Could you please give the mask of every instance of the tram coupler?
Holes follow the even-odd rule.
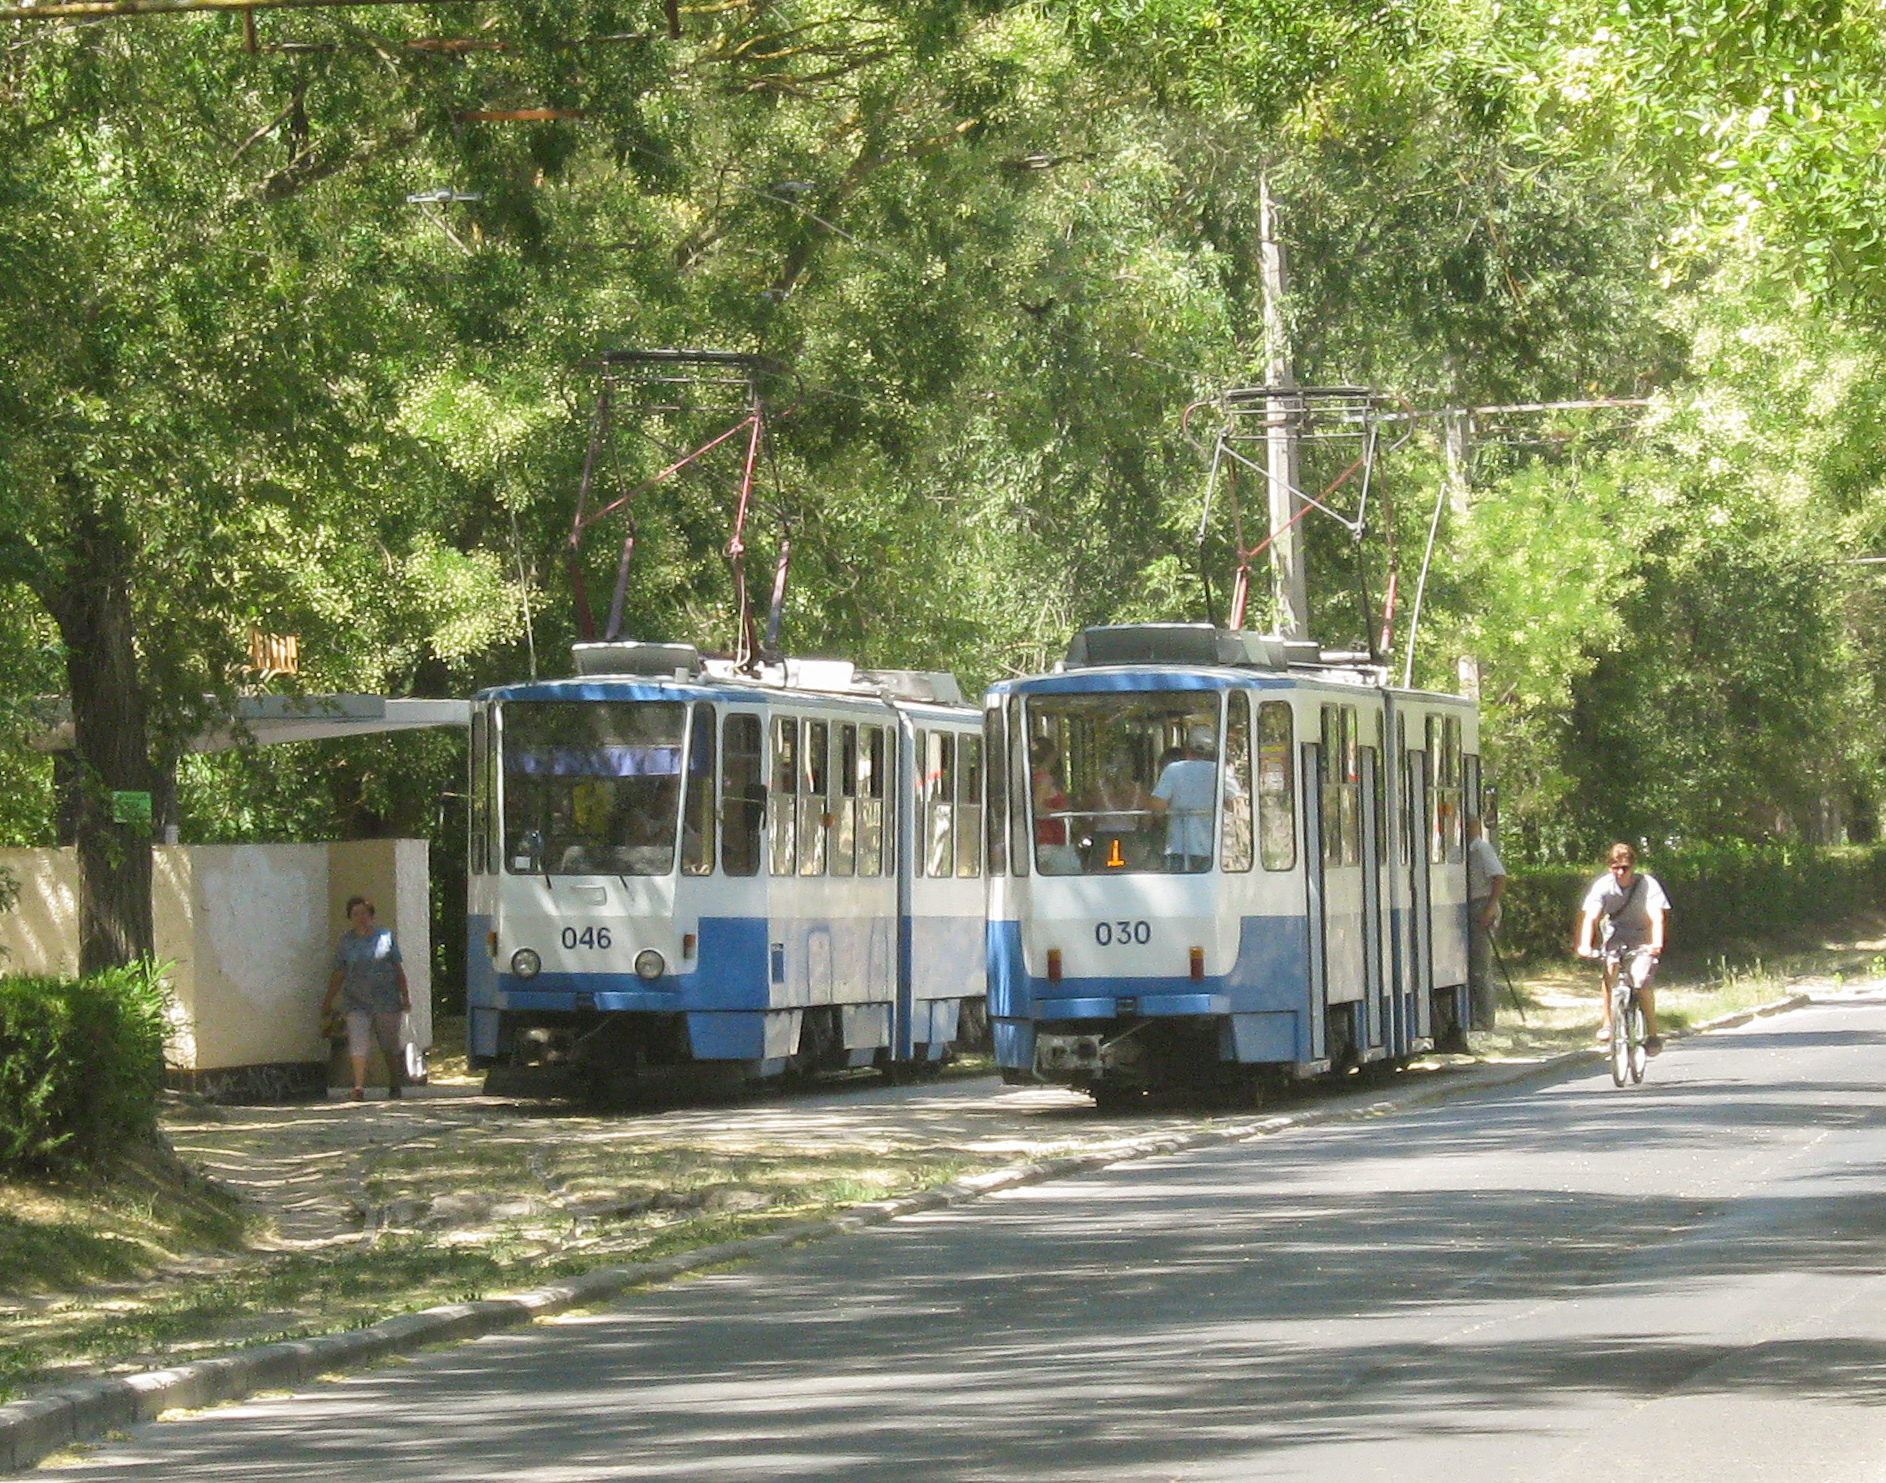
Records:
[[[1119,1033],[1110,1035],[1100,1031],[1077,1033],[1037,1033],[1035,1069],[1038,1075],[1052,1081],[1076,1080],[1084,1082],[1099,1076],[1118,1076],[1121,1072],[1136,1073],[1142,1061],[1141,1047],[1133,1040],[1151,1022],[1142,1020]]]

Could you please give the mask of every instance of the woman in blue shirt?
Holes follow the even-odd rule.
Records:
[[[351,928],[341,934],[334,957],[332,975],[322,1006],[323,1020],[333,1013],[337,1000],[345,1016],[353,1077],[351,1100],[363,1100],[366,1065],[371,1041],[378,1040],[388,1069],[388,1097],[400,1098],[402,1079],[401,1017],[411,1010],[410,994],[400,953],[391,931],[374,925],[374,905],[369,899],[356,895],[345,904]]]

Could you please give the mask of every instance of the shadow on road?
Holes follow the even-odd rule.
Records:
[[[1616,1408],[1685,1388],[1868,1408],[1886,1405],[1886,1325],[1874,1280],[1886,1266],[1886,1177],[1864,1151],[1886,1125],[1886,1095],[1872,1078],[1878,1034],[1828,1028],[1690,1042],[1660,1059],[1643,1089],[1621,1092],[1590,1074],[1405,1115],[1370,1118],[1042,1186],[637,1298],[616,1310],[562,1322],[555,1342],[528,1334],[487,1341],[290,1401],[152,1431],[98,1467],[105,1476],[275,1479],[564,1478],[959,1480],[1257,1475],[1305,1448],[1498,1434],[1513,1443],[1577,1407]],[[1751,1340],[1740,1324],[1752,1292],[1798,1292],[1800,1322]],[[1788,1076],[1762,1080],[1770,1051],[1786,1050]]]

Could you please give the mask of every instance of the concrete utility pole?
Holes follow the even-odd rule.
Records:
[[[1285,638],[1309,639],[1310,629],[1300,513],[1297,425],[1301,408],[1296,398],[1274,398],[1270,401],[1266,438],[1269,526],[1274,535],[1271,543],[1277,628]],[[1294,387],[1294,377],[1284,314],[1286,275],[1283,248],[1278,239],[1276,209],[1267,171],[1260,177],[1260,229],[1268,387]]]
[[[1444,424],[1445,465],[1450,513],[1459,520],[1467,515],[1470,482],[1469,463],[1471,428],[1471,412],[1456,410],[1448,412]]]

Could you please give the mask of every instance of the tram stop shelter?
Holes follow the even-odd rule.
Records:
[[[168,1064],[172,1084],[226,1100],[277,1100],[324,1093],[334,1057],[319,1023],[319,1008],[348,896],[367,895],[400,944],[412,997],[414,1041],[423,1049],[432,1046],[429,844],[424,839],[370,839],[339,842],[219,845],[160,843],[154,847],[152,901],[157,959],[167,964],[175,998]],[[269,695],[239,698],[225,721],[192,740],[193,752],[469,724],[469,701],[349,695],[304,697]],[[78,963],[78,875],[76,851],[69,847],[0,850],[0,864],[20,885],[16,909],[0,914],[0,969],[12,973],[71,975]],[[49,752],[71,747],[71,725],[53,707],[39,745]]]

